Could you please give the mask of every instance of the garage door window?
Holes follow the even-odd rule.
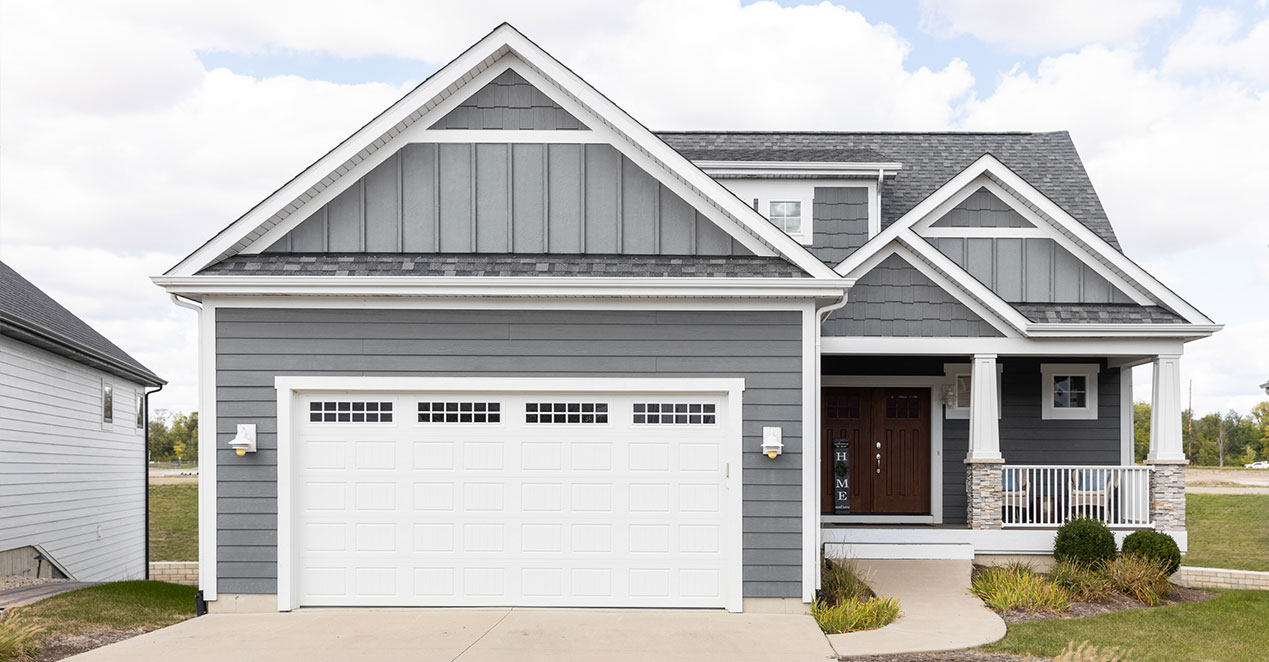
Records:
[[[543,402],[541,403],[527,403],[525,422],[532,424],[608,424],[609,403],[583,403]]]
[[[716,424],[716,405],[711,403],[634,403],[633,408],[633,420],[634,424],[679,425],[711,425]]]
[[[389,423],[393,421],[393,406],[392,402],[346,401],[321,401],[310,403],[310,422],[331,423]]]
[[[418,423],[459,423],[478,424],[501,423],[501,402],[418,402]]]

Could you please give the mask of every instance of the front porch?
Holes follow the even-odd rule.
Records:
[[[959,558],[1051,554],[1054,529],[1075,516],[1105,521],[1119,540],[1134,530],[1150,528],[1170,533],[1184,552],[1184,461],[1180,441],[1180,400],[1177,356],[999,356],[991,353],[966,356],[826,356],[822,360],[819,457],[820,539],[825,554],[858,558]],[[1131,367],[1148,362],[1154,363],[1152,439],[1145,464],[1134,463]]]

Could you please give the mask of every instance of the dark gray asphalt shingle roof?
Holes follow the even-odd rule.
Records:
[[[517,276],[660,277],[803,277],[807,275],[802,269],[778,257],[738,256],[678,256],[471,254],[262,254],[232,256],[201,271],[198,275],[354,276],[513,277]]]
[[[883,190],[882,227],[888,226],[981,156],[990,153],[1118,250],[1120,246],[1068,132],[1034,133],[744,132],[663,132],[656,135],[692,160],[727,160],[728,154],[741,153],[749,155],[741,160],[761,160],[761,151],[772,155],[801,152],[805,154],[868,150],[882,156],[878,160],[899,162],[903,167],[893,180],[888,180]]]
[[[79,359],[78,353],[88,352],[106,363],[151,379],[153,385],[165,383],[162,379],[58,303],[7,265],[0,261],[0,321],[23,332],[36,335],[66,350],[69,357]]]
[[[1124,323],[1147,324],[1181,324],[1187,322],[1182,317],[1160,306],[1143,306],[1134,304],[1015,303],[1014,307],[1031,321],[1038,323]]]

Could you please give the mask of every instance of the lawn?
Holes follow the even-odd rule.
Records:
[[[150,561],[198,561],[198,488],[195,484],[149,485],[150,513]]]
[[[36,628],[32,642],[38,646],[46,645],[52,640],[65,635],[89,635],[105,632],[143,632],[158,629],[193,617],[196,588],[166,583],[146,581],[128,581],[93,586],[52,596],[29,606],[18,608],[0,624],[0,644],[5,640],[5,625]],[[31,650],[25,656],[0,646],[0,662],[29,659]]]
[[[1133,662],[1218,662],[1262,659],[1269,645],[1269,592],[1251,591],[1228,591],[1209,601],[1138,610],[1130,610],[1077,619],[1055,619],[1010,625],[1006,638],[982,648],[987,651],[1052,657],[1060,653],[1071,642],[1089,641],[1093,646],[1131,649]]]
[[[1188,566],[1213,567],[1248,570],[1269,571],[1269,527],[1265,523],[1266,513],[1269,513],[1269,495],[1188,494],[1186,500],[1187,508],[1188,552],[1182,563]]]

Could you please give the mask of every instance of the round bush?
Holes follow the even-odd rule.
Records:
[[[1105,560],[1113,560],[1116,555],[1116,546],[1113,534],[1104,523],[1089,518],[1081,517],[1069,521],[1058,528],[1054,544],[1054,557],[1060,561],[1074,561],[1090,565]]]
[[[1152,530],[1141,530],[1128,535],[1123,542],[1122,551],[1124,555],[1137,555],[1163,563],[1168,576],[1175,573],[1180,566],[1181,556],[1178,545],[1172,537],[1166,534]]]

